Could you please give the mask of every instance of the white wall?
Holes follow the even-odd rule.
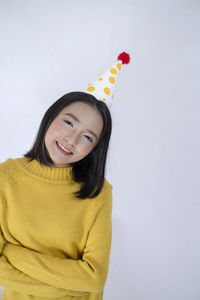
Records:
[[[110,267],[105,290],[105,299],[164,300],[200,300],[200,240],[199,236],[200,216],[199,209],[200,183],[200,144],[199,139],[200,111],[199,96],[200,88],[197,79],[200,68],[199,58],[200,48],[199,34],[200,2],[193,0],[142,1],[126,0],[107,1],[21,0],[15,1],[5,0],[0,2],[0,34],[1,38],[0,57],[0,130],[1,142],[0,161],[21,156],[31,147],[42,117],[49,106],[65,93],[82,89],[100,73],[114,63],[119,53],[125,50],[131,54],[132,61],[121,73],[112,109],[113,121],[113,131],[109,153],[107,169],[107,177],[114,186],[113,225],[113,234]]]

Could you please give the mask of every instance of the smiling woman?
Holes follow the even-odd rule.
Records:
[[[104,177],[106,160],[112,126],[110,113],[105,103],[96,99],[93,95],[82,92],[73,92],[65,95],[52,104],[46,112],[42,120],[32,149],[21,157],[14,159],[8,159],[0,165],[0,285],[4,287],[1,300],[43,300],[49,298],[58,298],[64,300],[69,300],[76,296],[84,300],[96,300],[103,299],[103,290],[107,277],[110,255],[112,232],[112,186]]]

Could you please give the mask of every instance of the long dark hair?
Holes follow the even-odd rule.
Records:
[[[51,167],[53,163],[46,148],[44,140],[45,135],[49,127],[52,122],[60,112],[63,109],[72,102],[83,101],[99,111],[103,119],[103,127],[99,141],[93,150],[85,157],[79,161],[72,163],[71,162],[73,179],[77,182],[81,183],[81,187],[79,191],[74,193],[75,197],[82,199],[95,197],[100,193],[104,183],[104,178],[107,155],[112,129],[112,119],[107,105],[102,101],[97,100],[93,95],[87,93],[76,91],[78,92],[72,92],[64,95],[51,105],[44,115],[42,120],[33,146],[24,156],[30,158],[30,161],[35,159],[42,164]]]

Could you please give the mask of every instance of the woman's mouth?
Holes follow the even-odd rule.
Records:
[[[65,155],[72,155],[73,153],[68,151],[60,144],[56,141],[56,145],[58,150]]]

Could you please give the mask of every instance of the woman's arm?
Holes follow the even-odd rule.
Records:
[[[89,233],[85,249],[81,260],[75,260],[67,258],[64,259],[47,255],[30,250],[21,246],[11,244],[7,244],[4,249],[3,253],[12,264],[13,266],[34,278],[58,288],[69,289],[75,291],[82,291],[98,293],[102,290],[106,282],[109,262],[112,232],[112,186],[110,185],[105,188],[103,197],[104,197],[102,205],[96,216],[94,223]]]
[[[3,196],[2,190],[0,187],[0,286],[5,287],[23,294],[28,294],[30,295],[51,298],[55,298],[62,297],[67,295],[74,296],[82,296],[88,294],[84,292],[75,291],[71,291],[67,289],[58,288],[50,285],[39,280],[39,278],[34,278],[15,267],[11,262],[17,253],[18,252],[13,251],[10,257],[11,261],[7,259],[3,252],[5,248],[5,246],[9,244],[4,238],[1,227],[1,222],[3,214],[2,204]]]
[[[51,298],[56,298],[66,296],[66,295],[77,296],[85,295],[86,293],[70,291],[52,286],[33,278],[19,270],[14,267],[7,259],[4,255],[0,255],[0,286],[6,287],[12,290],[14,290],[20,293],[25,294],[36,296]],[[2,236],[0,233],[0,250],[2,250],[4,241]],[[8,246],[8,243],[4,244]]]

